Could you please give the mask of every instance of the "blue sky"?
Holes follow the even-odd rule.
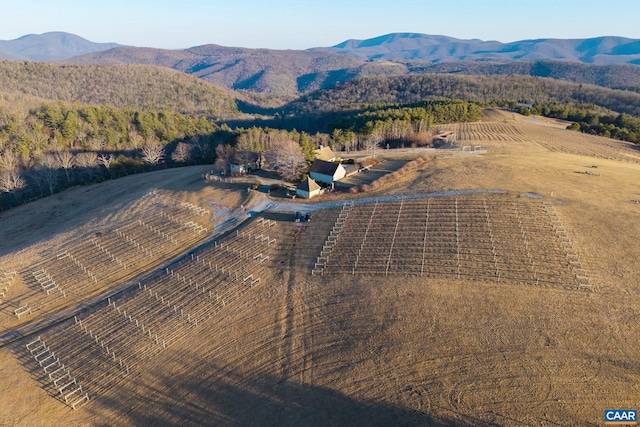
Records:
[[[255,48],[294,49],[334,45],[349,38],[364,39],[394,32],[410,32],[446,35],[459,38],[475,38],[505,42],[535,38],[584,38],[605,35],[614,35],[640,39],[640,0],[447,0],[365,0],[359,1],[341,0],[223,0],[99,0],[4,0],[0,5],[0,40],[8,40],[32,33],[38,34],[49,31],[64,31],[76,34],[95,42],[114,42],[131,45],[175,49],[211,43]]]

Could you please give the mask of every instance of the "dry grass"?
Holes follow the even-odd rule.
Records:
[[[205,323],[139,364],[134,374],[97,393],[89,404],[75,412],[53,397],[39,368],[24,351],[26,339],[0,349],[0,425],[97,425],[105,422],[121,425],[277,424],[282,425],[320,424],[527,425],[599,425],[605,407],[637,407],[640,390],[640,329],[640,273],[638,252],[640,209],[631,200],[640,198],[640,164],[548,151],[529,127],[513,124],[526,140],[512,147],[507,144],[472,158],[438,158],[408,174],[375,195],[417,193],[477,188],[506,190],[505,201],[528,204],[541,201],[520,199],[523,192],[534,192],[555,205],[597,286],[593,292],[503,281],[394,275],[310,276],[310,272],[340,209],[315,214],[310,225],[298,226],[291,222],[278,223],[280,247],[264,267],[266,280],[237,298]],[[88,208],[70,192],[36,210],[33,204],[2,218],[3,266],[26,264],[38,254],[33,247],[73,235],[74,214],[50,216],[48,227],[36,227],[54,209],[79,213],[85,224],[117,212],[117,204],[132,201],[156,186],[172,191],[177,198],[206,206],[233,208],[245,202],[243,189],[202,182],[194,168],[192,175],[165,176],[165,171],[143,185],[136,176],[112,192]],[[40,333],[64,352],[64,328],[77,328],[68,336],[80,339],[79,329],[70,322]],[[86,378],[87,387],[103,384],[89,368],[74,368]],[[600,177],[572,173],[595,164]]]
[[[370,183],[362,184],[356,187],[351,187],[349,190],[350,193],[356,193],[361,192],[365,193],[380,190],[397,181],[418,169],[420,167],[433,160],[433,156],[422,156],[405,164],[398,169],[390,173],[384,174]]]

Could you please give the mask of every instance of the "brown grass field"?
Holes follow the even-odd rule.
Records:
[[[0,290],[6,288],[0,307],[0,425],[437,425],[581,425],[601,425],[604,408],[640,408],[640,204],[640,164],[627,160],[640,152],[626,145],[559,129],[553,122],[535,123],[504,112],[489,111],[482,123],[464,125],[465,139],[488,148],[483,154],[442,155],[388,187],[365,194],[331,194],[328,199],[349,202],[344,206],[316,211],[310,224],[298,225],[287,213],[263,212],[243,222],[259,199],[243,185],[204,181],[205,166],[155,172],[76,189],[0,214]],[[503,191],[415,198],[401,196],[456,190],[499,190]],[[34,273],[44,268],[57,282],[50,295]],[[26,304],[35,308],[18,319],[14,310]],[[379,202],[359,203],[357,199],[374,197]],[[86,239],[95,238],[113,257],[93,243]]]

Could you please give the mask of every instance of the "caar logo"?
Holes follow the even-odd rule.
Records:
[[[604,425],[638,425],[637,410],[604,410]]]

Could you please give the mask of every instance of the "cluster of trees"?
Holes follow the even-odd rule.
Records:
[[[69,105],[60,102],[53,104],[42,104],[37,108],[26,111],[10,111],[0,108],[0,139],[4,150],[8,149],[17,153],[23,166],[29,166],[36,163],[43,152],[64,150],[87,151],[116,151],[137,150],[156,139],[167,142],[188,139],[198,135],[213,133],[219,127],[204,118],[172,112],[168,110],[138,110],[105,106]]]
[[[568,127],[569,129],[635,143],[640,145],[640,118],[635,117],[625,114],[599,114],[588,108],[584,108],[552,105],[532,105],[532,113],[539,114],[545,116],[575,122]]]
[[[227,171],[229,163],[246,164],[262,156],[261,166],[279,172],[284,179],[290,181],[296,181],[307,171],[308,167],[314,160],[314,151],[317,146],[329,144],[329,136],[325,134],[310,135],[305,132],[291,131],[254,127],[247,129],[237,129],[228,143],[219,144],[216,148],[216,165],[219,169]]]
[[[434,125],[446,123],[475,121],[480,119],[482,109],[478,104],[459,100],[446,100],[442,99],[425,101],[414,105],[370,106],[364,111],[351,116],[344,117],[335,123],[331,135],[330,145],[335,145],[347,151],[354,149],[370,149],[382,143],[395,147],[405,145],[427,145],[431,143],[431,131]]]

